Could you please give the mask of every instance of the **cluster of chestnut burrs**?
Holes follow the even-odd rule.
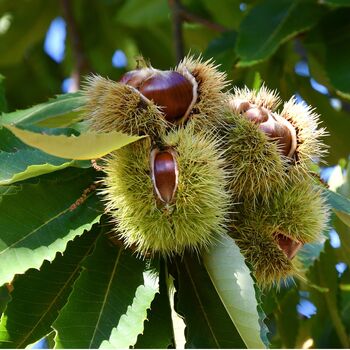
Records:
[[[228,83],[225,75],[211,62],[187,57],[174,70],[162,71],[147,66],[128,72],[117,83],[99,76],[90,77],[84,90],[87,97],[85,115],[91,130],[103,132],[118,131],[133,135],[149,135],[112,153],[103,159],[104,185],[102,193],[106,202],[106,208],[115,222],[116,233],[123,242],[142,255],[160,254],[168,256],[190,250],[199,252],[215,243],[220,235],[231,235],[252,267],[259,284],[265,286],[302,271],[296,255],[303,244],[319,239],[327,224],[328,212],[321,191],[311,175],[311,163],[319,160],[326,149],[319,138],[326,132],[318,126],[318,117],[310,108],[291,99],[278,110],[281,103],[277,94],[263,87],[258,91],[234,88],[233,93],[227,91]]]

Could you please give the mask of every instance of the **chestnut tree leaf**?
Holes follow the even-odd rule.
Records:
[[[95,225],[93,229],[86,234],[68,243],[67,248],[63,255],[58,254],[51,264],[46,260],[39,270],[31,269],[24,274],[17,277],[13,284],[14,290],[12,294],[13,297],[1,319],[0,326],[0,347],[13,348],[23,348],[30,344],[34,343],[53,330],[49,327],[56,318],[60,309],[64,306],[72,289],[72,285],[79,275],[81,268],[81,263],[84,258],[90,254],[94,246],[96,239],[104,230],[99,226]]]
[[[138,336],[136,344],[134,346],[135,349],[141,349],[152,348],[150,349],[170,348],[174,348],[174,335],[173,324],[171,316],[171,308],[168,291],[168,287],[166,282],[167,274],[165,266],[165,262],[161,259],[160,263],[159,284],[159,291],[155,296],[147,313],[147,320],[145,320],[143,332]]]
[[[17,137],[30,146],[35,147],[49,154],[59,157],[80,160],[96,159],[101,157],[128,144],[137,141],[145,136],[131,136],[118,132],[103,133],[89,132],[78,136],[54,135],[40,134],[8,125],[4,125]]]
[[[311,328],[311,335],[315,342],[315,348],[330,348],[334,342],[330,340],[331,336],[337,337],[336,343],[338,348],[349,348],[350,344],[348,335],[344,325],[341,319],[341,311],[339,308],[339,302],[338,297],[339,293],[338,286],[338,274],[335,266],[337,262],[334,249],[330,246],[330,242],[326,240],[325,247],[325,251],[321,253],[320,257],[309,271],[307,275],[310,282],[320,288],[310,288],[310,299],[317,308],[317,313],[312,317]]]
[[[1,316],[3,312],[6,308],[7,304],[10,302],[11,298],[10,292],[9,289],[10,287],[6,286],[8,285],[4,285],[0,287],[0,316]]]
[[[347,198],[333,191],[329,190],[325,190],[326,192],[326,196],[328,204],[330,205],[333,210],[340,220],[342,220],[346,225],[350,227],[350,200]]]
[[[293,349],[297,347],[296,342],[299,331],[300,323],[299,321],[300,317],[297,312],[297,305],[300,301],[300,297],[296,289],[290,289],[283,298],[279,295],[279,304],[277,309],[275,313],[276,321],[276,325],[278,328],[280,337],[283,342],[283,348],[288,348]]]
[[[66,248],[67,243],[76,237],[82,235],[85,230],[90,230],[93,224],[99,221],[103,211],[102,204],[93,191],[88,194],[85,201],[75,207],[71,206],[82,196],[84,191],[92,185],[96,176],[94,170],[69,169],[58,175],[56,180],[42,180],[35,184],[24,184],[16,187],[17,193],[9,195],[2,194],[0,198],[0,285],[11,281],[16,274],[22,274],[31,268],[39,269],[45,260],[52,262],[58,252],[63,252]]]
[[[262,338],[267,342],[267,329],[263,322],[260,320],[258,312],[258,304],[255,293],[254,282],[250,274],[250,269],[246,266],[244,258],[234,240],[228,236],[222,236],[215,245],[212,246],[208,252],[204,254],[203,259],[204,264],[212,282],[226,310],[247,348],[264,348],[269,345],[263,343]]]
[[[0,185],[7,185],[33,177],[60,170],[78,163],[75,161],[51,156],[36,149],[28,148],[29,149],[20,150],[16,152],[0,152]]]
[[[246,344],[244,342],[221,301],[202,262],[199,261],[197,257],[193,257],[187,254],[181,259],[176,259],[176,265],[177,275],[174,282],[177,289],[175,296],[175,310],[183,317],[186,327],[186,348],[245,348]],[[225,267],[226,275],[233,272],[230,265],[226,263]],[[230,268],[228,273],[227,267]]]
[[[331,85],[335,88],[340,96],[344,98],[350,99],[350,73],[348,68],[348,64],[350,60],[350,48],[348,44],[350,39],[349,28],[349,23],[348,19],[350,15],[350,8],[342,8],[333,12],[323,21],[324,25],[323,30],[323,38],[326,47],[325,60],[325,69]]]
[[[11,124],[25,126],[37,124],[37,125],[45,127],[64,127],[68,126],[77,120],[81,119],[81,111],[78,109],[85,104],[86,99],[79,91],[74,93],[69,93],[62,95],[58,95],[55,99],[51,99],[47,102],[39,104],[27,109],[4,114],[0,118],[0,124]]]
[[[153,300],[156,294],[159,291],[158,282],[147,270],[144,274],[144,285],[139,286],[136,291],[134,299],[131,305],[129,305],[125,314],[120,317],[117,327],[113,328],[111,335],[108,341],[106,340],[102,342],[100,348],[121,349],[129,348],[130,346],[134,346],[137,340],[138,335],[142,333],[144,328],[144,323],[147,318],[147,311],[150,307]]]
[[[149,0],[146,2],[142,0],[129,0],[122,5],[116,16],[116,21],[130,27],[145,27],[149,26],[154,27],[155,23],[160,23],[168,21],[168,15],[169,9],[167,3],[163,0]]]
[[[242,21],[239,29],[236,46],[236,51],[240,59],[239,66],[247,66],[255,64],[270,57],[279,47],[283,43],[299,33],[308,29],[316,24],[325,11],[323,7],[311,1],[289,0],[282,0],[278,1],[272,0],[264,0],[257,3]]]
[[[109,340],[113,328],[117,326],[122,315],[127,312],[128,306],[132,304],[137,288],[143,284],[143,273],[145,269],[145,261],[134,256],[130,250],[114,246],[105,235],[101,235],[97,241],[95,249],[90,256],[86,258],[82,264],[83,270],[75,283],[67,303],[61,311],[53,326],[56,332],[55,342],[57,348],[98,348],[104,340]]]
[[[63,169],[70,166],[79,167],[90,167],[92,162],[86,161],[76,161],[52,156],[37,149],[27,146],[16,137],[8,130],[0,127],[0,185],[6,185],[44,174]]]

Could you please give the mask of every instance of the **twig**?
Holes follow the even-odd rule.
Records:
[[[72,76],[74,83],[74,89],[79,89],[82,75],[90,70],[90,66],[87,58],[83,49],[81,37],[73,13],[70,0],[60,0],[61,5],[62,9],[67,25],[68,31],[70,35],[72,50],[74,57],[75,63],[75,67]]]
[[[89,187],[84,190],[82,195],[71,205],[69,209],[70,211],[74,211],[79,206],[83,203],[85,202],[88,197],[89,194],[94,191],[99,187],[101,186],[101,182],[93,182]]]
[[[189,22],[199,23],[208,28],[221,33],[225,32],[229,29],[219,24],[206,19],[190,12],[183,7],[181,5],[180,10],[180,14],[183,19]]]
[[[198,23],[212,30],[222,33],[227,31],[227,28],[217,23],[211,21],[193,13],[187,10],[180,2],[180,0],[168,0],[169,6],[171,10],[172,16],[173,37],[173,41],[175,46],[176,58],[177,62],[181,61],[184,55],[184,42],[182,30],[182,23],[185,21],[189,22]]]
[[[180,62],[184,56],[184,45],[182,29],[182,24],[181,5],[179,1],[180,0],[168,0],[169,4],[172,14],[172,23],[173,37],[173,41],[175,46],[176,58],[177,62]]]

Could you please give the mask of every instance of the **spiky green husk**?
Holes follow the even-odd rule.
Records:
[[[319,127],[320,122],[319,115],[315,113],[313,108],[302,102],[299,104],[293,96],[289,101],[283,104],[283,108],[279,115],[283,118],[290,122],[296,131],[297,143],[297,147],[294,158],[296,167],[301,171],[307,172],[312,162],[320,161],[327,151],[326,147],[321,138],[327,134],[324,128]],[[236,114],[240,111],[234,109],[239,105],[236,101],[248,102],[259,107],[264,107],[275,113],[281,101],[277,93],[268,89],[263,85],[258,92],[247,88],[241,89],[235,87],[234,92],[228,103]]]
[[[260,131],[257,126],[241,115],[232,114],[228,116],[229,126],[227,131],[226,156],[227,167],[231,168],[232,175],[229,182],[229,188],[234,200],[253,200],[254,202],[260,198],[267,199],[271,193],[285,186],[286,178],[286,162],[279,152],[276,143],[271,142],[266,134]]]
[[[226,219],[229,209],[229,198],[225,190],[226,176],[222,168],[223,160],[218,150],[216,139],[203,133],[193,133],[193,126],[189,125],[184,129],[180,129],[162,137],[163,146],[172,146],[177,154],[177,161],[179,173],[178,186],[174,202],[168,206],[161,205],[155,196],[150,174],[150,158],[151,145],[149,140],[145,139],[129,145],[113,153],[109,158],[104,169],[107,175],[104,181],[107,188],[103,191],[107,202],[107,208],[115,219],[116,223],[116,230],[127,246],[133,245],[140,254],[144,255],[148,253],[154,254],[158,252],[164,255],[181,254],[185,249],[196,250],[207,247],[217,236],[225,232]]]
[[[234,93],[230,98],[244,102],[249,102],[259,107],[264,107],[269,110],[274,111],[280,105],[281,101],[279,96],[277,92],[267,88],[263,85],[259,90],[251,90],[246,87],[241,89],[236,87],[234,89]]]
[[[253,206],[248,200],[237,207],[238,211],[232,229],[231,234],[240,248],[242,253],[253,268],[258,283],[263,287],[267,287],[288,277],[302,273],[301,272],[297,257],[292,260],[288,259],[278,246],[274,237],[275,233],[281,233],[302,243],[309,243],[321,239],[328,222],[329,212],[321,190],[313,185],[313,183],[307,178],[302,181],[288,183],[286,188],[272,196],[268,203]]]
[[[109,80],[97,75],[92,75],[87,80],[83,92],[87,99],[85,110],[84,118],[89,121],[91,130],[102,132],[120,131],[121,132],[134,135],[151,135],[156,137],[165,130],[167,123],[156,105],[141,95],[137,90],[130,86]]]
[[[232,177],[229,183],[229,188],[234,200],[247,200],[255,202],[259,199],[265,200],[274,192],[284,187],[287,179],[286,173],[287,165],[287,159],[279,153],[277,143],[271,141],[267,135],[259,129],[257,125],[253,123],[239,113],[239,109],[235,109],[243,102],[248,102],[259,107],[264,107],[270,110],[276,109],[280,102],[278,95],[273,91],[269,90],[263,86],[259,91],[251,90],[247,88],[241,89],[235,88],[234,93],[228,100],[231,111],[226,118],[227,122],[226,127],[227,131],[226,138],[226,152],[227,166],[232,169]]]
[[[198,131],[204,128],[215,128],[219,126],[223,123],[223,111],[228,95],[223,90],[228,86],[228,82],[226,79],[226,74],[218,70],[218,68],[211,59],[204,62],[201,58],[197,59],[189,56],[182,60],[176,69],[180,73],[185,75],[187,71],[193,76],[198,84],[198,97],[196,102],[189,117]]]
[[[321,161],[323,156],[327,153],[326,147],[321,138],[327,135],[326,129],[319,127],[320,122],[319,115],[315,113],[313,108],[302,103],[297,103],[295,97],[292,97],[288,102],[284,103],[283,109],[281,113],[281,116],[290,122],[295,128],[297,133],[296,166],[308,170],[312,162]]]

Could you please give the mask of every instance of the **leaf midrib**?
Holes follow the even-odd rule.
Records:
[[[106,306],[108,296],[109,296],[112,283],[114,281],[118,264],[122,253],[122,249],[120,249],[117,256],[115,263],[112,270],[106,291],[99,314],[94,331],[89,344],[89,348],[91,349],[93,344],[95,340],[96,335],[99,328],[99,324],[100,324],[103,313]]]
[[[10,249],[11,249],[19,243],[23,241],[46,225],[50,224],[53,221],[62,215],[63,215],[68,211],[70,210],[71,206],[71,204],[69,207],[63,210],[53,217],[46,221],[44,223],[37,227],[26,235],[20,239],[10,245],[0,252],[0,256]],[[94,192],[92,192],[86,197],[85,201],[87,201],[92,194],[94,194]]]
[[[278,25],[269,37],[260,48],[256,53],[257,56],[262,51],[266,49],[266,48],[277,35],[280,30],[284,25],[290,16],[291,12],[292,12],[299,2],[300,1],[294,2],[293,2],[283,19]]]
[[[77,273],[80,268],[81,270],[81,262],[90,254],[91,250],[95,243],[95,241],[93,241],[90,246],[90,247],[77,264],[77,266],[71,274],[71,276],[67,280],[59,291],[56,296],[53,300],[49,305],[47,309],[36,323],[32,328],[31,330],[21,342],[19,343],[18,348],[22,348],[25,342],[40,324],[40,323],[46,316],[53,307],[55,304],[57,300],[63,293],[67,286],[73,278]]]
[[[190,279],[192,285],[202,313],[203,314],[210,331],[215,342],[217,348],[220,348],[220,345],[215,335],[209,319],[207,313],[206,315],[205,309],[201,301],[199,294],[197,290],[196,285],[193,280],[187,263],[186,258],[184,258],[184,262],[186,270]]]

